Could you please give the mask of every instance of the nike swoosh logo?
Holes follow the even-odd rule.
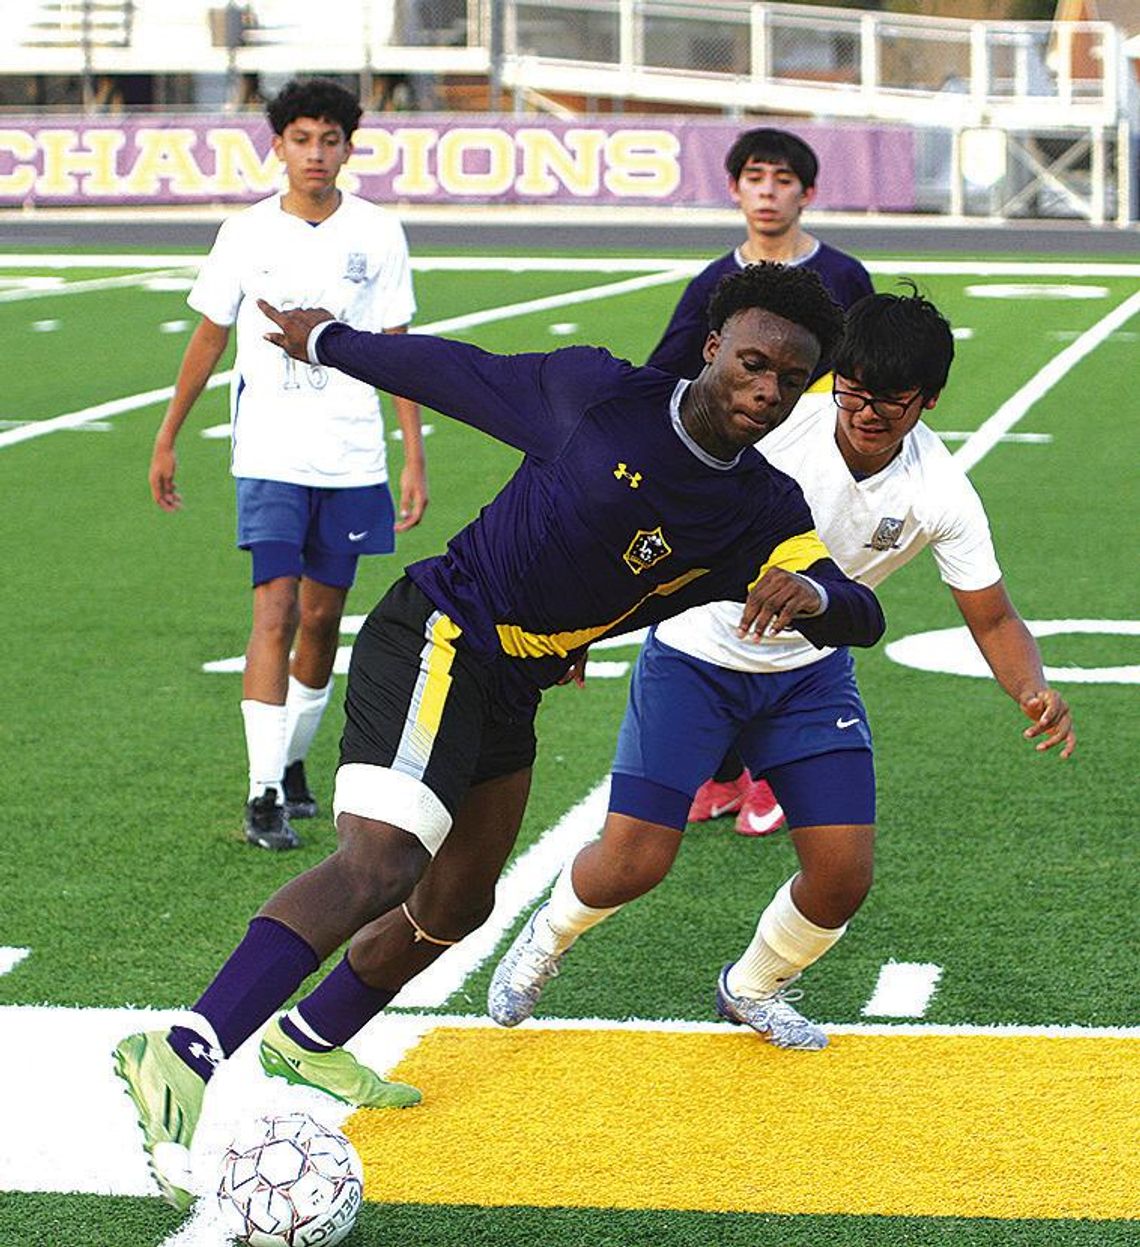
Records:
[[[349,541],[354,542],[358,542],[364,539],[368,534],[368,529],[360,532],[349,532],[347,535]]]
[[[849,719],[844,719],[840,717],[836,719],[836,727],[840,729],[846,729],[860,722],[859,716]]]
[[[723,805],[713,805],[710,809],[710,818],[715,818],[738,811],[740,807],[740,798]]]

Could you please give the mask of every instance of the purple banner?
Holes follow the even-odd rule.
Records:
[[[743,126],[705,119],[612,116],[586,122],[451,115],[410,115],[368,117],[354,137],[355,153],[341,177],[344,188],[378,201],[404,203],[526,203],[729,207],[722,157]],[[0,127],[0,206],[26,206],[239,203],[265,197],[281,185],[281,167],[271,150],[271,132],[265,119],[197,116],[141,116],[128,118],[3,118]],[[903,127],[783,122],[815,148],[822,168],[814,208],[852,211],[909,211],[915,207],[915,153],[913,132]]]

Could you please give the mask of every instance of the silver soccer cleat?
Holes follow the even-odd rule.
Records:
[[[818,1050],[828,1046],[829,1040],[822,1028],[808,1020],[792,1007],[790,1001],[799,999],[802,993],[782,988],[771,996],[763,999],[734,996],[727,987],[727,974],[732,965],[726,965],[722,970],[718,982],[716,997],[717,1012],[725,1019],[735,1024],[749,1026],[768,1042],[780,1048],[804,1050]]]
[[[535,923],[548,907],[544,903],[531,915],[495,970],[488,989],[488,1014],[498,1025],[511,1028],[531,1016],[546,984],[559,973],[562,954],[552,954],[540,947],[535,937]]]

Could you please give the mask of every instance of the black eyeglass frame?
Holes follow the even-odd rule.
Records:
[[[921,389],[904,403],[897,400],[872,396],[865,397],[852,391],[838,388],[837,384],[833,379],[832,396],[837,406],[851,414],[856,414],[869,406],[876,415],[892,424],[900,422],[905,419],[913,404],[924,397]],[[885,404],[893,410],[882,410],[879,404]]]

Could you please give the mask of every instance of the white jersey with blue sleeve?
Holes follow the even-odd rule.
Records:
[[[906,437],[898,455],[886,468],[859,481],[852,475],[835,442],[836,411],[831,394],[805,395],[786,421],[757,443],[758,452],[801,484],[819,534],[836,564],[852,579],[872,589],[929,545],[944,584],[959,590],[978,590],[994,585],[1001,577],[982,500],[935,432],[920,421]],[[738,602],[720,602],[689,610],[657,625],[657,638],[673,648],[730,670],[766,672],[793,669],[814,663],[832,651],[814,647],[794,630],[757,642],[740,640],[734,631],[742,610]]]
[[[231,395],[233,430],[232,473],[237,476],[328,488],[344,488],[378,484],[387,480],[384,432],[376,389],[328,367],[298,363],[263,337],[275,328],[256,306],[260,297],[280,309],[324,307],[355,328],[376,333],[408,324],[416,310],[404,231],[394,213],[345,193],[336,211],[316,226],[283,210],[278,194],[226,219],[187,299],[191,307],[220,326],[236,325],[237,349]]]

